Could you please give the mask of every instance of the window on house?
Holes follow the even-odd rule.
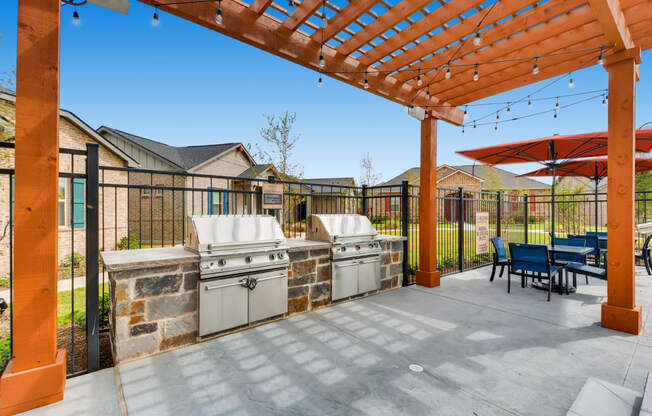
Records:
[[[151,189],[147,188],[143,188],[141,194],[144,197],[149,197],[151,193]]]
[[[158,197],[162,197],[163,195],[163,189],[159,189],[161,188],[155,190],[155,196]],[[154,186],[158,187],[162,187],[166,185],[161,184],[157,184]]]
[[[66,179],[64,178],[59,178],[58,193],[58,226],[66,226],[65,220],[66,214],[65,216],[66,210]]]
[[[228,193],[221,191],[208,191],[208,214],[211,215],[225,214],[228,213]]]
[[[85,226],[85,179],[81,178],[75,178],[71,180],[63,178],[59,178],[58,189],[58,225],[63,227],[82,228]]]
[[[399,212],[400,210],[400,197],[392,197],[390,201],[390,208],[392,212]]]

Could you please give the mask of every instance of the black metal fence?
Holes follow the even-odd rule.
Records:
[[[123,250],[183,244],[187,215],[200,214],[262,214],[262,187],[270,182],[283,186],[282,210],[273,211],[288,238],[305,238],[307,218],[313,213],[366,214],[381,235],[405,236],[403,265],[406,278],[403,284],[410,284],[419,265],[420,226],[419,203],[420,188],[405,181],[396,185],[366,186],[358,187],[326,182],[283,181],[272,178],[250,178],[97,166],[97,145],[89,145],[87,150],[61,149],[60,218],[60,277],[68,286],[59,292],[59,346],[69,350],[68,373],[73,375],[94,370],[107,363],[102,354],[110,355],[108,333],[104,332],[108,323],[108,275],[98,258],[98,252],[105,250]],[[476,232],[478,213],[487,213],[489,220],[489,237],[500,236],[507,242],[549,243],[551,230],[552,196],[545,194],[525,194],[513,192],[491,192],[454,188],[438,188],[437,193],[437,266],[444,275],[490,264],[492,251],[478,255]],[[587,193],[555,196],[555,234],[560,235],[606,229],[606,193]],[[0,190],[2,194],[0,251],[13,254],[13,170],[12,166],[0,169]],[[13,256],[9,254],[0,274],[9,293],[9,328],[0,333],[0,355],[4,344],[9,352],[0,358],[0,362],[11,356],[11,290],[13,279]],[[637,192],[635,213],[638,224],[652,219],[652,192]],[[1,142],[0,147],[10,151],[14,144]]]

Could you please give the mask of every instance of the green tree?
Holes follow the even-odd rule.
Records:
[[[293,135],[292,132],[296,118],[296,113],[289,113],[287,110],[283,116],[265,115],[268,124],[260,130],[261,138],[265,141],[267,150],[257,145],[257,157],[265,163],[269,163],[274,165],[282,178],[280,179],[297,178],[302,176],[301,166],[297,163],[293,163],[293,151],[300,137],[299,135]]]

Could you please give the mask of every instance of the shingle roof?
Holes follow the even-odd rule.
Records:
[[[117,129],[102,126],[101,129],[107,130],[161,157],[175,165],[185,170],[190,169],[241,144],[242,143],[228,143],[208,145],[179,147],[167,145],[167,144],[137,136]]]
[[[258,165],[252,166],[237,176],[244,178],[256,178],[270,168],[275,169],[274,165],[272,164],[262,164]]]
[[[513,173],[499,168],[485,165],[464,165],[454,166],[446,165],[452,168],[467,173],[483,180],[483,189],[488,189],[498,183],[501,189],[545,189],[550,186],[546,184],[527,177],[518,177]],[[397,176],[382,184],[385,186],[393,186],[400,185],[403,180],[409,180],[420,177],[420,167],[413,167]]]
[[[342,177],[340,178],[322,178],[302,179],[303,182],[306,182],[313,192],[320,193],[348,193],[350,189],[346,188],[338,188],[344,186],[346,187],[351,186],[355,186],[355,179],[351,177]]]

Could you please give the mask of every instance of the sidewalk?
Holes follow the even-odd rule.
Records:
[[[63,279],[58,281],[58,292],[69,291],[72,289],[72,279]],[[85,287],[86,280],[85,276],[74,277],[74,289]],[[10,293],[9,289],[0,290],[0,298],[4,298],[8,302],[10,297]],[[106,277],[105,275],[105,282],[108,283],[108,272]],[[101,273],[99,276],[100,283],[101,285]]]

